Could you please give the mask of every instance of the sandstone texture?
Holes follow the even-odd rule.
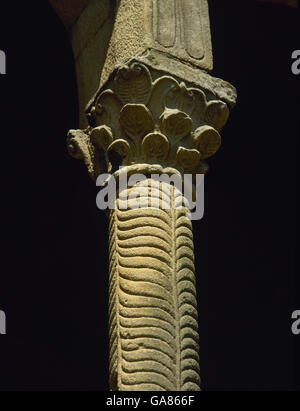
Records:
[[[106,187],[112,178],[119,182],[125,172],[129,175],[142,174],[145,179],[117,191],[109,216],[110,283],[109,290],[110,386],[112,390],[137,390],[200,391],[199,342],[192,226],[189,218],[188,201],[171,181],[153,185],[153,174],[182,177],[187,174],[193,175],[193,195],[195,191],[195,177],[208,171],[207,159],[216,153],[221,144],[220,131],[227,122],[230,112],[236,101],[236,90],[232,85],[209,74],[213,66],[208,7],[207,0],[94,0],[83,2],[65,18],[72,42],[78,78],[81,129],[69,131],[67,142],[70,155],[85,162],[90,178],[96,182],[100,174],[109,173]],[[59,3],[52,0],[60,15],[65,17],[67,1]],[[134,200],[130,196],[139,188],[139,207],[134,207]],[[159,206],[153,207],[153,196]]]

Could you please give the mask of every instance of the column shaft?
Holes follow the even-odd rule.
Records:
[[[129,195],[131,189],[127,189],[116,201],[116,209],[111,211],[110,218],[110,279],[109,302],[110,344],[110,389],[115,390],[160,390],[177,391],[200,390],[197,308],[194,263],[192,226],[190,221],[186,216],[186,208],[175,209],[176,197],[176,189],[171,185],[160,183],[158,190],[151,189],[149,178],[141,201],[150,205],[150,195],[160,198],[160,208],[119,209],[125,194]],[[163,204],[172,208],[162,209]]]

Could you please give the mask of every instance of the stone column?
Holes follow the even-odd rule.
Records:
[[[90,175],[95,181],[100,173],[109,173],[119,180],[121,173],[145,175],[140,200],[146,207],[132,209],[130,201],[123,208],[126,195],[139,186],[128,187],[119,192],[114,203],[115,208],[110,211],[110,270],[109,311],[110,337],[110,385],[112,390],[156,390],[181,391],[200,390],[198,329],[192,227],[185,208],[175,208],[180,194],[171,183],[153,184],[152,174],[166,175],[205,174],[208,169],[206,160],[217,151],[221,143],[220,131],[228,119],[230,108],[235,104],[236,92],[230,84],[209,75],[207,71],[212,69],[212,60],[207,0],[145,0],[120,0],[105,64],[101,75],[100,88],[87,107],[86,113],[89,126],[84,130],[70,130],[68,137],[68,149],[73,157],[84,160]],[[157,198],[161,205],[170,200],[171,208],[151,208],[150,198]]]

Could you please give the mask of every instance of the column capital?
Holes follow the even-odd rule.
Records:
[[[118,66],[105,86],[101,88],[88,106],[87,111],[89,126],[86,130],[70,130],[68,137],[68,146],[70,154],[85,161],[90,175],[94,180],[103,172],[113,172],[120,166],[128,166],[141,164],[156,165],[160,168],[174,167],[182,173],[205,173],[208,168],[205,160],[215,154],[221,144],[220,131],[228,119],[230,107],[234,105],[236,96],[235,89],[230,85],[205,73],[201,80],[202,87],[196,87],[190,82],[183,82],[177,77],[160,72],[133,58],[129,63]]]
[[[101,76],[99,89],[88,105],[86,111],[88,126],[85,130],[70,130],[67,141],[69,152],[73,157],[84,160],[92,179],[96,181],[100,174],[108,173],[114,177],[137,173],[147,177],[139,192],[141,201],[146,207],[130,207],[127,201],[128,195],[135,191],[137,184],[119,190],[109,213],[110,253],[109,309],[110,327],[110,390],[144,390],[191,391],[200,389],[199,357],[198,353],[199,345],[192,225],[187,216],[187,206],[180,193],[170,181],[153,187],[154,174],[204,174],[208,169],[206,159],[214,155],[221,145],[220,131],[225,124],[236,101],[236,89],[228,83],[207,73],[212,67],[212,59],[207,0],[117,0],[114,26]],[[148,207],[150,198],[158,201],[159,207]]]

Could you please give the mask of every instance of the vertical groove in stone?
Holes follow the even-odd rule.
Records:
[[[184,1],[180,2],[182,9],[183,23],[183,27],[185,46],[187,53],[193,58],[198,59],[202,59],[204,56],[203,31],[201,14],[202,10],[201,11],[202,2],[198,0],[189,0],[188,2]]]
[[[109,299],[110,343],[110,389],[115,390],[161,390],[173,391],[200,390],[199,366],[197,310],[194,265],[192,227],[185,214],[186,210],[144,208],[138,209],[119,209],[125,195],[123,191],[117,201],[117,209],[111,211],[110,220],[110,295]],[[173,188],[166,184],[160,183],[159,188],[151,189],[151,194],[157,196],[162,205],[171,199],[171,205],[177,201]],[[141,195],[141,200],[144,204],[148,204],[150,191],[148,179]],[[127,188],[126,194],[132,190]]]
[[[156,21],[153,23],[156,24],[157,40],[161,45],[167,48],[171,47],[175,44],[176,34],[176,19],[175,0],[166,0],[162,1],[158,0],[154,4],[156,8]]]

